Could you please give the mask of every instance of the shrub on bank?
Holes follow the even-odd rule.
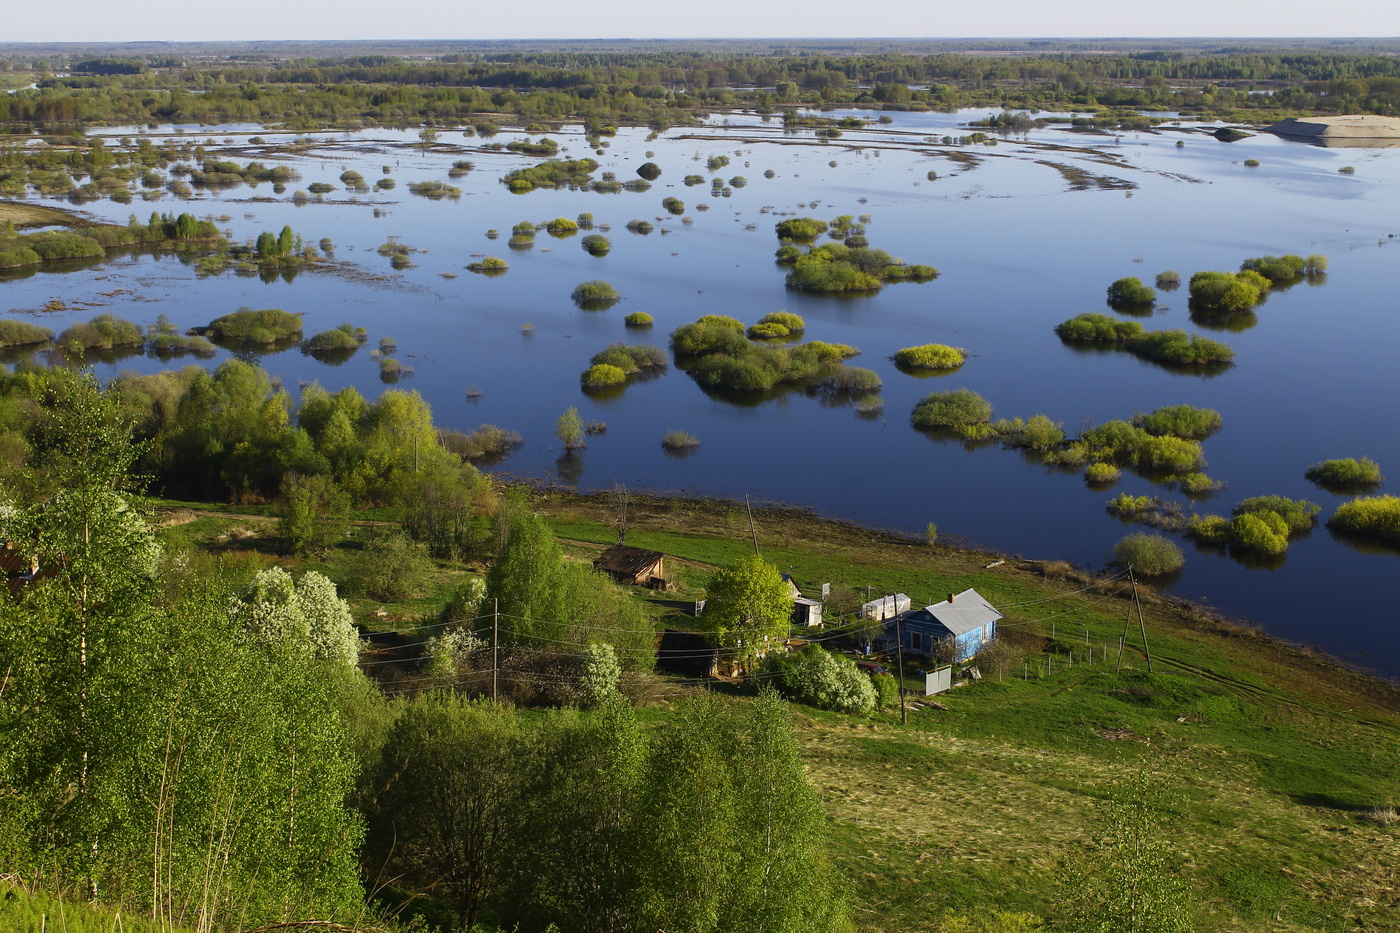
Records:
[[[1179,546],[1164,536],[1142,532],[1135,532],[1124,537],[1114,547],[1115,562],[1145,576],[1161,576],[1176,572],[1184,566],[1184,556]]]

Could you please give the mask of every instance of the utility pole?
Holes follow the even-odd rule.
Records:
[[[749,496],[746,494],[745,499],[749,522],[754,546],[755,556],[760,556],[759,545],[754,522],[751,505],[749,500]]]
[[[1145,622],[1142,610],[1135,578],[1132,572],[1132,567],[1130,564],[1128,569],[1133,588],[1133,601],[1136,606],[1149,673],[1153,673],[1153,667],[1151,655],[1145,628]]]
[[[498,598],[493,598],[493,639],[492,643],[493,657],[492,684],[492,697],[493,703],[497,701],[498,689],[498,672],[499,668],[498,659],[498,625],[499,619]]]
[[[901,723],[907,726],[907,707],[905,699],[904,682],[904,670],[902,640],[902,626],[900,616],[896,613],[895,620],[898,670],[897,671],[897,681],[899,692],[901,711]]]

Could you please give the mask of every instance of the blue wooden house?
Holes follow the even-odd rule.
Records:
[[[953,656],[956,661],[964,661],[974,656],[995,638],[997,622],[1003,617],[992,605],[972,588],[957,594],[950,594],[944,602],[899,614],[897,626],[892,623],[885,633],[889,651],[895,647],[895,633],[900,632],[905,653],[930,658],[939,642],[954,641],[956,649]]]

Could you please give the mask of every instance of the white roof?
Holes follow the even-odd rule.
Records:
[[[961,593],[955,595],[952,600],[925,607],[925,611],[956,636],[981,628],[1002,618],[1001,614],[984,598],[973,589],[969,588]]]

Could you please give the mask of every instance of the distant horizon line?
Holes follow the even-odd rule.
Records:
[[[926,36],[773,36],[645,36],[438,38],[340,38],[318,37],[303,38],[177,39],[104,39],[82,40],[10,39],[0,40],[0,49],[21,46],[70,46],[172,45],[325,44],[401,44],[464,45],[502,43],[697,43],[747,42],[770,43],[825,43],[850,45],[875,42],[956,44],[961,43],[1160,42],[1284,42],[1292,44],[1315,42],[1400,42],[1400,36],[1252,35],[1150,36],[1146,35]]]

